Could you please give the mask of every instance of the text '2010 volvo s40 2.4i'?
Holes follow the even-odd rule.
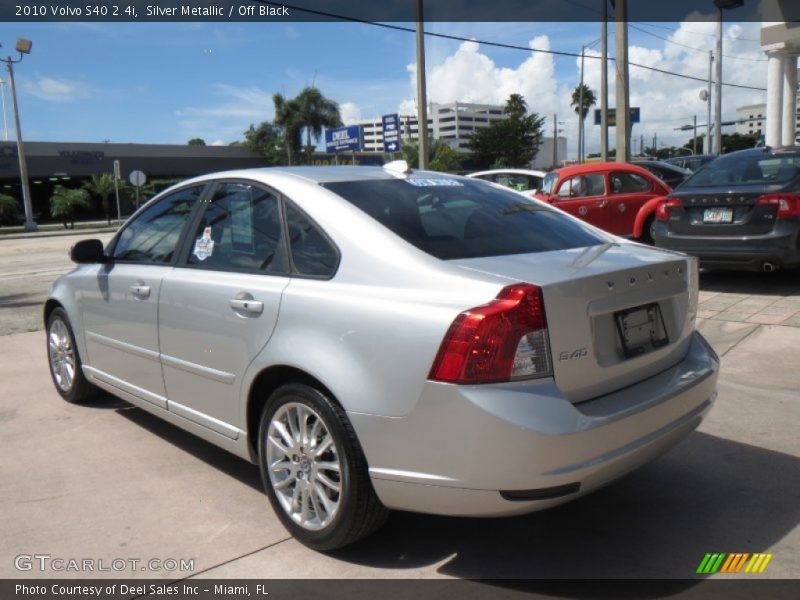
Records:
[[[618,239],[547,205],[487,182],[430,172],[410,172],[403,163],[383,167],[277,168],[218,173],[189,180],[157,196],[130,218],[105,248],[96,239],[77,243],[71,251],[78,268],[58,280],[45,306],[50,368],[57,391],[69,401],[87,401],[98,387],[259,465],[267,494],[282,523],[303,543],[323,551],[350,543],[377,529],[390,509],[463,516],[515,515],[559,504],[601,487],[659,455],[695,429],[714,402],[719,361],[695,327],[698,292],[696,259]]]

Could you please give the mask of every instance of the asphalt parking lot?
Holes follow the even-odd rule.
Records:
[[[769,552],[775,554],[762,578],[800,578],[800,436],[796,433],[800,417],[800,276],[790,273],[760,274],[703,274],[699,326],[723,358],[717,404],[699,430],[668,454],[617,483],[571,504],[519,518],[477,520],[394,513],[382,530],[358,545],[327,555],[312,552],[291,539],[275,517],[262,490],[257,468],[109,395],[88,407],[65,404],[53,389],[47,370],[40,306],[54,277],[71,268],[65,251],[79,236],[0,240],[0,449],[0,527],[3,531],[0,578],[62,576],[66,573],[18,571],[14,558],[21,554],[96,560],[193,559],[193,570],[67,573],[72,576],[303,578],[692,578],[705,552]]]

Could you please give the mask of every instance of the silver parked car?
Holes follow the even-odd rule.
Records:
[[[51,374],[58,392],[69,402],[87,401],[100,388],[259,465],[268,497],[284,525],[305,544],[324,551],[351,543],[379,527],[390,508],[448,515],[495,516],[526,513],[577,498],[652,460],[694,430],[715,401],[719,361],[695,327],[698,287],[696,259],[618,239],[542,203],[483,181],[429,172],[411,172],[401,163],[384,167],[274,168],[220,173],[191,179],[158,195],[128,220],[105,249],[99,240],[80,241],[71,251],[78,268],[57,280],[44,309]]]

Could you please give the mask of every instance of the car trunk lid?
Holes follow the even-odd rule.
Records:
[[[768,233],[772,230],[776,221],[776,206],[758,203],[758,199],[763,195],[779,190],[780,186],[771,189],[764,186],[747,186],[735,191],[725,188],[697,189],[676,191],[669,196],[678,200],[682,206],[671,206],[667,223],[670,231],[677,234],[689,234],[701,236],[729,236],[756,235]]]
[[[694,327],[697,298],[696,268],[693,259],[634,244],[610,243],[592,247],[532,254],[457,260],[452,262],[463,268],[499,275],[517,282],[529,282],[541,287],[545,307],[555,381],[561,392],[572,402],[580,402],[633,384],[672,366],[684,356]]]

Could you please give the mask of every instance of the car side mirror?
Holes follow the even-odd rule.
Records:
[[[108,257],[105,255],[103,243],[98,239],[80,240],[72,246],[70,250],[70,259],[74,262],[80,264],[105,263],[108,262]]]

